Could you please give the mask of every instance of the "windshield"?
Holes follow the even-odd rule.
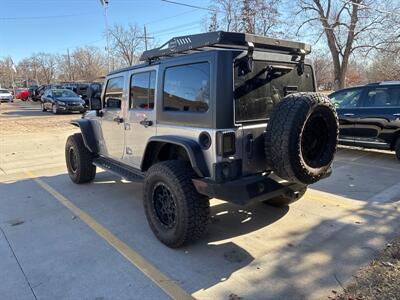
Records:
[[[330,95],[329,96],[330,100],[334,103],[335,107],[339,108],[356,107],[357,105],[362,92],[362,88],[352,88],[354,89],[349,89],[338,91]]]
[[[78,95],[73,92],[73,91],[65,89],[61,90],[54,90],[52,91],[53,95],[53,97],[60,97],[67,98],[74,97],[78,97]]]
[[[272,62],[256,60],[253,63],[253,67],[252,71],[243,76],[238,74],[240,71],[238,67],[235,68],[235,88],[234,92],[235,102],[235,121],[239,122],[264,121],[269,118],[274,107],[282,98],[291,93],[298,92],[307,92],[315,90],[313,74],[311,66],[305,64],[304,73],[299,75],[296,64],[292,63]]]
[[[0,89],[0,93],[9,93],[9,91],[7,90]]]

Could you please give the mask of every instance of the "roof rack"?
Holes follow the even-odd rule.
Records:
[[[285,40],[275,39],[267,37],[243,33],[217,31],[198,34],[176,37],[173,38],[158,48],[144,51],[140,58],[141,61],[149,61],[163,57],[174,56],[218,48],[230,48],[247,50],[251,44],[254,49],[270,50],[276,52],[294,55],[304,55],[311,52],[311,45],[303,43]]]

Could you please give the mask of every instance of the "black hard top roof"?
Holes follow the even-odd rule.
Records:
[[[241,49],[246,50],[252,44],[256,50],[264,50],[295,55],[303,54],[307,54],[311,52],[311,47],[309,44],[298,42],[271,38],[264,36],[242,33],[220,31],[175,37],[171,39],[160,47],[146,51],[144,51],[140,58],[141,61],[146,61],[153,60],[158,58],[185,54],[219,48]]]
[[[219,31],[191,35],[175,37],[171,39],[160,47],[150,50],[144,51],[140,58],[143,63],[110,72],[108,76],[123,72],[141,68],[159,63],[161,58],[165,58],[178,56],[212,50],[232,49],[235,50],[247,50],[251,44],[255,50],[269,51],[279,53],[294,55],[303,55],[311,53],[311,47],[309,44],[293,41],[276,39],[263,36],[242,33]]]

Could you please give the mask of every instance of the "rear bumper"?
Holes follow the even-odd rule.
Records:
[[[203,179],[193,179],[193,182],[198,192],[211,198],[216,198],[240,205],[245,205],[251,202],[267,200],[281,195],[285,195],[303,189],[304,185],[293,183],[287,183],[282,184],[267,176],[259,175],[254,175],[222,183],[217,183],[209,179],[201,178]]]

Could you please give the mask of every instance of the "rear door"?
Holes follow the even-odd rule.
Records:
[[[395,132],[399,129],[400,107],[400,85],[380,85],[369,87],[360,108],[358,109],[354,133],[356,143],[370,143],[378,147],[387,148],[394,137]]]
[[[157,70],[153,68],[132,71],[129,81],[129,103],[127,117],[125,124],[125,137],[126,141],[124,159],[132,165],[136,167],[140,167],[141,161],[149,138],[156,135],[156,119],[155,102],[156,74]]]
[[[125,75],[118,74],[113,77],[108,78],[103,97],[103,109],[102,111],[103,115],[101,120],[102,138],[100,138],[100,145],[101,153],[107,157],[117,160],[122,160],[124,149],[124,115],[123,111],[126,107],[124,93],[125,79]]]
[[[358,114],[361,106],[363,97],[365,94],[365,89],[362,87],[357,87],[338,91],[329,96],[331,100],[334,104],[339,118],[339,123],[340,127],[339,138],[342,143],[350,145],[354,145],[354,132],[356,120]]]

